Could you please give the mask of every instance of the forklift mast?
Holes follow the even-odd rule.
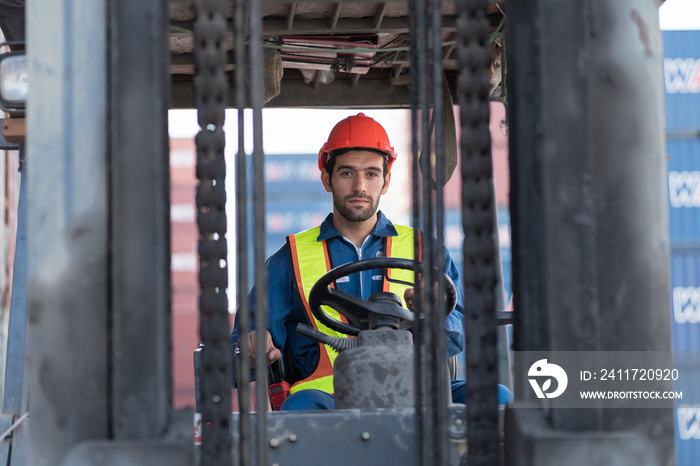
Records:
[[[591,457],[614,464],[671,464],[673,460],[673,409],[551,409],[528,393],[525,371],[515,366],[514,399],[500,423],[495,386],[507,373],[498,311],[502,310],[489,124],[491,41],[499,39],[507,62],[498,92],[508,107],[514,293],[513,346],[514,351],[669,351],[669,246],[665,187],[662,54],[657,2],[606,0],[489,0],[283,3],[276,0],[0,0],[0,25],[8,41],[25,42],[31,86],[26,118],[20,234],[27,237],[17,263],[26,265],[25,314],[17,316],[24,376],[5,382],[16,398],[4,406],[0,425],[12,424],[0,446],[0,460],[13,465],[164,464],[405,464],[540,465],[589,464]],[[265,202],[262,137],[262,107],[403,108],[412,110],[412,224],[424,230],[422,251],[441,250],[445,243],[443,186],[459,161],[464,268],[467,406],[447,404],[445,386],[443,304],[426,292],[417,334],[415,407],[380,410],[339,410],[329,413],[266,413],[264,384],[257,384],[257,407],[248,406],[247,378],[242,380],[240,412],[231,414],[228,308],[249,309],[245,292],[253,282],[265,283]],[[197,207],[200,299],[202,446],[194,449],[191,410],[172,409],[168,109],[198,108]],[[225,166],[225,109],[238,109],[236,166]],[[237,273],[237,303],[227,302],[227,252],[236,249],[239,272],[254,264],[254,276]],[[362,36],[341,59],[308,69],[312,48],[346,47]],[[423,280],[442,285],[443,256],[427,254]],[[236,203],[237,244],[226,244],[226,201]],[[259,285],[255,326],[266,326],[266,289]],[[252,110],[253,151],[246,150],[244,110]],[[237,177],[237,192],[224,192],[226,174]],[[243,375],[248,373],[248,347],[242,346]]]

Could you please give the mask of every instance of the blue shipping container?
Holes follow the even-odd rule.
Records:
[[[316,195],[309,196],[302,193],[287,196],[282,200],[268,200],[266,208],[266,253],[268,257],[285,243],[286,236],[317,226],[322,222],[331,210],[331,196],[324,191],[325,196],[321,197]]]
[[[663,32],[664,50],[664,77],[666,97],[666,110],[667,132],[682,132],[700,128],[700,30],[692,31],[667,31]]]
[[[668,165],[669,218],[669,233],[672,247],[700,247],[700,139],[674,140],[669,138],[668,147],[669,160]]]
[[[674,400],[675,415],[676,451],[677,466],[696,466],[700,461],[700,395],[697,388],[700,384],[700,365],[693,365],[689,366],[681,365],[679,369],[679,377],[675,384],[674,390],[682,393],[683,398]]]
[[[266,237],[265,254],[267,258],[283,246],[288,235],[319,225],[332,209],[332,197],[324,189],[321,183],[316,154],[287,155],[279,154],[265,155],[265,187],[266,191],[265,220]],[[249,241],[248,253],[250,259],[249,270],[253,271],[253,241]],[[248,230],[249,238],[253,238],[253,227],[251,223]],[[252,200],[248,205],[252,213]],[[252,190],[252,181],[247,188]]]
[[[670,270],[671,280],[671,310],[672,350],[677,351],[700,351],[700,249],[684,249],[674,248],[671,252]]]
[[[509,303],[512,295],[511,248],[510,223],[509,211],[508,207],[497,207],[498,234],[500,249],[505,309],[507,309]],[[460,272],[462,271],[463,232],[461,211],[458,209],[447,209],[445,212],[445,245],[448,249],[452,258]],[[458,355],[457,372],[457,379],[465,379],[465,363],[464,352]],[[512,325],[507,326],[508,334],[508,341],[512,341]]]
[[[672,349],[676,351],[700,351],[700,31],[665,31],[663,35],[664,47],[664,74],[668,154],[669,232],[671,243],[671,309]],[[676,443],[677,465],[682,466],[699,465],[700,451],[700,381],[700,365],[692,366],[691,362],[690,368],[694,375],[689,379],[680,380],[676,388],[683,391],[684,399],[676,401]],[[690,353],[696,364],[700,363],[697,353]]]
[[[511,255],[511,248],[510,225],[509,211],[507,207],[498,207],[497,211],[498,223],[498,235],[499,239],[505,304],[508,304],[512,293]],[[461,211],[458,209],[447,209],[445,212],[445,245],[448,249],[457,267],[461,272],[462,262],[462,244],[463,240]]]
[[[320,180],[320,172],[318,168],[318,156],[313,154],[295,154],[291,155],[283,154],[266,155],[265,166],[266,193],[268,201],[299,196],[308,198],[313,195],[321,195],[325,197],[326,193]]]

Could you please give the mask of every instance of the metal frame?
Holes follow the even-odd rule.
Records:
[[[339,410],[320,413],[306,412],[280,412],[267,417],[267,431],[262,443],[268,463],[258,462],[259,452],[254,452],[250,464],[287,464],[294,457],[294,464],[331,464],[341,466],[354,466],[358,464],[373,466],[392,464],[414,464],[415,424],[415,411],[411,408],[400,409],[364,410]],[[445,430],[449,443],[446,448],[445,464],[458,465],[466,427],[462,421],[464,414],[464,406],[454,405],[447,410]],[[234,453],[242,442],[239,433],[233,431]],[[240,458],[233,454],[233,466],[243,465]],[[256,428],[259,415],[251,415],[252,426]],[[240,414],[232,413],[232,425],[236,425]],[[343,431],[338,430],[336,426],[343,426]]]
[[[110,58],[108,73],[110,88],[109,116],[110,120],[109,147],[110,168],[111,302],[111,383],[112,435],[116,438],[156,438],[168,429],[172,399],[170,343],[171,335],[170,290],[170,231],[169,164],[167,118],[169,103],[169,87],[167,41],[164,36],[167,29],[167,14],[160,2],[153,0],[118,0],[109,3]]]
[[[103,0],[27,0],[30,68],[36,86],[28,113],[29,123],[27,204],[29,317],[28,325],[32,418],[31,464],[92,464],[99,461],[175,464],[191,462],[191,423],[169,413],[168,356],[167,176],[166,167],[167,54],[161,41],[142,54],[143,43],[165,35],[164,2]],[[508,34],[512,37],[509,86],[511,93],[511,162],[512,172],[516,349],[631,349],[650,342],[644,349],[668,348],[668,297],[668,242],[665,221],[662,112],[659,40],[654,3],[647,2],[534,0],[510,4]],[[509,464],[560,464],[551,441],[565,439],[570,459],[587,457],[593,444],[608,454],[635,451],[651,464],[664,464],[672,453],[672,418],[670,411],[580,412],[548,412],[520,397],[508,419]],[[445,425],[424,423],[444,418],[438,392],[425,397],[429,407],[415,419],[402,418],[421,438],[418,459],[424,463],[447,458],[439,433]],[[259,88],[253,88],[256,190],[261,186],[262,164]],[[264,459],[271,439],[264,438],[266,415],[252,426],[250,413],[240,415],[256,430],[256,458]],[[259,63],[257,38],[262,34],[256,2],[251,5],[252,62]],[[385,10],[368,19],[375,28],[389,25]],[[337,6],[327,27],[335,31],[344,21]],[[306,424],[324,417],[330,421],[346,412],[304,416]],[[256,280],[263,283],[261,251],[255,250]],[[422,83],[418,108],[428,109],[428,88]],[[431,197],[425,196],[425,218],[433,218]],[[432,321],[424,329],[429,338],[439,338]],[[264,214],[263,201],[256,199],[253,215]],[[287,29],[295,27],[294,14],[282,20]],[[141,260],[152,268],[134,274]],[[423,114],[421,128],[425,137],[428,119]],[[241,78],[236,93],[245,97]],[[413,146],[427,148],[426,137]],[[241,449],[254,451],[244,438]],[[258,221],[256,237],[265,231]],[[434,99],[441,93],[434,82]],[[144,112],[142,102],[154,104]],[[136,376],[141,385],[129,386]],[[151,229],[144,235],[141,222]]]
[[[22,175],[21,181],[18,207],[14,265],[12,277],[12,292],[7,350],[5,365],[5,379],[3,405],[2,413],[12,413],[18,416],[26,412],[28,388],[26,381],[25,360],[25,348],[27,324],[27,254],[27,211],[26,207],[27,185]]]
[[[109,210],[107,148],[107,45],[106,2],[90,0],[57,3],[43,0],[30,0],[27,5],[29,56],[29,68],[35,92],[27,110],[28,132],[36,136],[28,139],[26,174],[28,182],[28,299],[29,303],[28,338],[29,375],[31,390],[32,430],[30,463],[37,465],[59,464],[77,442],[109,437],[109,392],[108,282],[108,214]],[[75,390],[75,380],[83,382],[83,390]]]
[[[410,32],[409,9],[408,2],[401,1],[375,2],[356,1],[336,2],[299,2],[261,1],[262,37],[269,39],[286,35],[323,35],[380,33],[380,44],[398,39]],[[406,86],[409,80],[407,75],[410,65],[409,52],[380,52],[366,74],[339,74],[331,84],[320,84],[321,72],[316,72],[314,77],[303,76],[294,67],[286,68],[281,83],[281,93],[271,100],[266,106],[364,107],[410,108],[410,94]],[[178,107],[192,107],[193,103],[186,86],[190,85],[195,70],[189,32],[193,30],[191,12],[178,0],[170,2],[172,25],[171,35],[173,87],[173,106]],[[453,40],[457,31],[456,7],[453,2],[441,2],[438,6],[438,15],[442,17],[440,38],[436,41],[447,43],[442,49],[442,67],[449,71],[448,81],[453,82],[458,67]],[[494,0],[488,2],[488,19],[491,27],[495,28],[503,17]],[[233,41],[236,28],[231,28],[226,38]],[[236,17],[232,9],[226,11],[229,16]],[[362,91],[357,90],[360,81]]]
[[[3,405],[0,417],[0,431],[5,437],[0,444],[0,462],[20,466],[26,463],[29,439],[28,401],[29,389],[27,378],[25,351],[27,323],[27,255],[27,184],[22,175],[20,182],[14,264],[12,279],[12,292],[9,329],[5,367],[5,379]],[[21,148],[20,155],[24,154],[24,148]]]
[[[28,111],[29,131],[27,173],[28,184],[29,314],[28,331],[31,389],[32,428],[29,451],[31,464],[93,464],[100,456],[111,462],[131,457],[131,464],[191,464],[194,460],[192,440],[192,412],[176,417],[171,412],[170,352],[169,181],[167,132],[168,88],[167,17],[163,3],[158,1],[76,0],[59,3],[43,0],[29,0],[27,7],[30,70],[35,88]]]
[[[509,42],[508,83],[510,102],[511,209],[515,308],[514,345],[515,351],[575,351],[666,350],[670,347],[669,266],[663,113],[662,51],[656,4],[643,2],[539,0],[509,4],[507,35],[518,39]],[[519,390],[507,426],[508,464],[561,464],[561,458],[547,459],[554,453],[548,442],[556,436],[590,431],[610,458],[625,458],[619,452],[638,447],[649,464],[666,464],[673,455],[673,409],[620,410],[520,409],[539,405],[527,401],[529,390]],[[590,462],[590,437],[580,436],[578,441],[569,439],[570,463]],[[515,387],[527,386],[526,368],[516,368]],[[622,434],[645,441],[625,446],[618,441]]]
[[[248,289],[248,273],[253,272],[256,284],[255,291],[256,312],[254,322],[255,328],[267,328],[268,297],[267,290],[267,272],[265,264],[265,219],[264,156],[262,144],[262,117],[263,97],[261,0],[244,1],[235,0],[234,29],[236,33],[234,61],[235,65],[235,104],[238,111],[238,150],[236,157],[237,202],[236,223],[238,235],[237,258],[237,307],[240,317],[239,324],[242,329],[249,328],[249,303],[246,293]],[[267,454],[265,443],[267,428],[267,387],[263,377],[256,385],[257,419],[253,430],[249,400],[249,359],[250,349],[246,337],[239,340],[241,352],[241,362],[238,394],[240,417],[233,425],[240,428],[241,440],[232,450],[238,453],[242,465],[255,464],[267,464]],[[244,136],[246,127],[245,110],[247,106],[252,109],[253,147],[252,155],[246,153]],[[257,354],[265,354],[264,332],[256,332],[255,350]],[[264,358],[256,358],[254,369],[257,374],[267,374]],[[248,240],[251,234],[255,237],[251,263]],[[252,173],[252,187],[247,184],[248,173]],[[246,55],[246,42],[248,46],[249,64]],[[257,463],[252,463],[254,454]],[[245,82],[249,75],[249,85]]]

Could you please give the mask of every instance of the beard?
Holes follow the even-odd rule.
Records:
[[[366,196],[355,194],[347,196],[342,200],[334,191],[333,193],[333,200],[335,208],[339,214],[349,221],[354,222],[363,222],[375,215],[378,209],[379,197],[376,200],[370,196]],[[353,207],[349,202],[354,199],[361,199],[369,201],[364,208],[359,207]]]

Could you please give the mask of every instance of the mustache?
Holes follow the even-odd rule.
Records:
[[[358,194],[352,194],[354,195],[350,195],[345,198],[346,201],[357,200],[365,200],[371,202],[374,200],[371,196]]]

